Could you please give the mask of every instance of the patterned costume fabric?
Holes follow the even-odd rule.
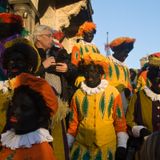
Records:
[[[73,47],[71,57],[71,62],[76,65],[78,65],[79,61],[81,61],[82,58],[83,60],[84,55],[90,53],[94,53],[92,54],[96,53],[100,53],[98,49],[94,44],[85,42],[84,40],[80,40],[80,42],[76,43]]]
[[[138,91],[142,89],[146,86],[150,87],[151,85],[151,84],[148,78],[147,77],[147,72],[149,71],[143,71],[139,76],[137,80],[136,92],[137,91]]]
[[[129,73],[130,75],[128,67],[123,63],[119,61],[112,56],[107,57],[109,58],[109,62],[110,66],[109,64],[107,79],[110,83],[110,84],[114,86],[121,92],[125,89],[123,88],[129,88],[131,90],[132,88],[130,82]]]
[[[126,132],[126,123],[122,107],[122,103],[120,95],[116,88],[107,84],[105,87],[98,86],[95,88],[89,88],[85,89],[84,85],[86,84],[82,83],[82,87],[76,91],[72,99],[71,104],[71,108],[72,112],[68,132],[69,134],[75,137],[75,141],[71,149],[71,159],[73,160],[77,159],[78,160],[87,158],[91,160],[94,159],[101,159],[105,160],[114,159],[114,156],[116,148],[116,133],[121,132]],[[101,83],[105,81],[107,80],[102,80]]]

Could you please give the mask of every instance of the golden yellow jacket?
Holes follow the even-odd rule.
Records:
[[[82,81],[82,87],[76,91],[72,99],[71,103],[71,107],[72,111],[71,118],[69,124],[68,133],[77,138],[75,140],[82,144],[88,146],[95,144],[98,146],[102,146],[113,141],[115,141],[116,136],[116,132],[125,132],[126,130],[126,123],[124,115],[122,108],[122,104],[121,97],[119,93],[116,88],[107,84],[108,85],[104,87],[94,88],[93,90],[89,88],[85,89],[84,84]],[[107,80],[103,80],[101,81],[105,81]]]

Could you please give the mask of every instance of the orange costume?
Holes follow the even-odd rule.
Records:
[[[51,147],[47,142],[44,142],[40,144],[36,144],[31,148],[20,148],[15,151],[16,150],[12,150],[8,148],[7,148],[1,151],[0,156],[0,160],[6,160],[10,158],[8,157],[11,157],[10,159],[15,160],[56,160],[55,155],[54,157],[53,151]],[[38,151],[43,150],[43,152],[40,152]],[[12,158],[13,157],[14,155],[14,158]]]

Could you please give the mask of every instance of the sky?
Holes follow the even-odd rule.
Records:
[[[97,29],[93,42],[98,47],[102,54],[107,55],[104,49],[104,45],[107,40],[107,31],[108,33],[108,41],[110,42],[114,39],[118,37],[130,37],[136,39],[133,50],[129,54],[129,55],[125,61],[129,68],[140,68],[140,59],[148,55],[156,52],[160,52],[160,0],[91,0],[92,8],[94,12],[92,16],[93,21],[96,25]],[[112,53],[112,51],[109,52]]]

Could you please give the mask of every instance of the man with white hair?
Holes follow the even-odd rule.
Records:
[[[51,86],[52,86],[58,97],[65,102],[69,103],[70,100],[74,92],[74,89],[72,84],[74,84],[74,78],[76,74],[77,70],[75,66],[71,63],[70,58],[70,56],[65,49],[54,44],[53,38],[55,31],[51,27],[44,25],[37,25],[33,33],[33,40],[35,45],[38,50],[41,57],[42,63],[37,75],[42,77],[46,79]],[[59,159],[64,160],[62,159],[67,160],[69,159],[68,155],[69,151],[67,147],[64,143],[66,139],[65,128],[65,122],[66,114],[59,114],[59,121],[55,123],[54,124],[54,130],[52,131],[52,135],[53,135],[55,139],[53,144],[56,156]],[[63,113],[67,111],[68,105],[60,105],[59,103],[59,111]]]

